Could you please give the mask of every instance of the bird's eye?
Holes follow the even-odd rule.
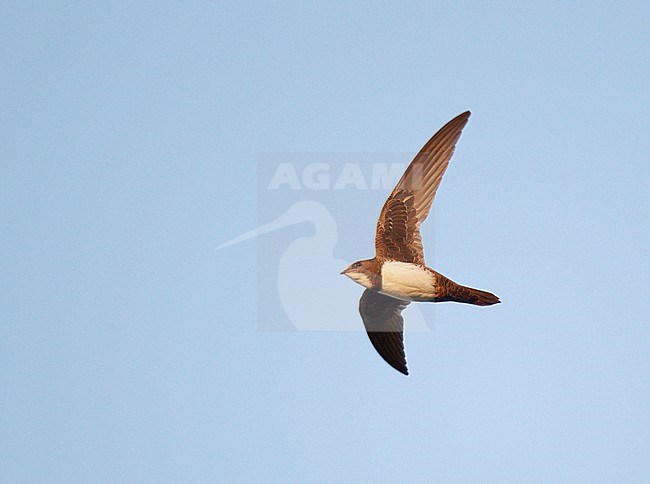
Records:
[[[358,268],[356,267],[361,267],[362,263],[361,262],[358,262],[354,263],[353,267]]]

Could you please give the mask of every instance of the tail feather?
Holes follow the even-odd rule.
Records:
[[[487,306],[500,303],[499,297],[489,292],[460,285],[436,272],[436,282],[437,284],[435,302],[441,302],[450,301],[471,304],[481,306]]]

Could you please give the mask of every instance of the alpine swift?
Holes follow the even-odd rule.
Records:
[[[355,262],[340,272],[366,288],[360,299],[359,309],[366,331],[373,346],[386,362],[401,373],[408,375],[403,340],[404,321],[401,312],[412,302],[458,302],[488,307],[501,301],[492,293],[460,285],[425,265],[422,241],[419,229],[421,224],[428,216],[437,190],[455,149],[456,144],[471,114],[467,110],[453,119],[438,131],[423,147],[410,164],[384,204],[378,219],[375,240],[375,257]]]

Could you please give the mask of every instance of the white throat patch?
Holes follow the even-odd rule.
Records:
[[[344,274],[355,282],[363,286],[363,287],[370,288],[372,287],[372,283],[368,276],[362,273],[358,272],[352,272]]]

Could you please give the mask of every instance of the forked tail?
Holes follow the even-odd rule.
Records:
[[[447,301],[471,304],[481,306],[487,306],[500,303],[499,297],[489,292],[460,285],[440,274],[436,272],[436,293],[435,302],[443,302]]]

